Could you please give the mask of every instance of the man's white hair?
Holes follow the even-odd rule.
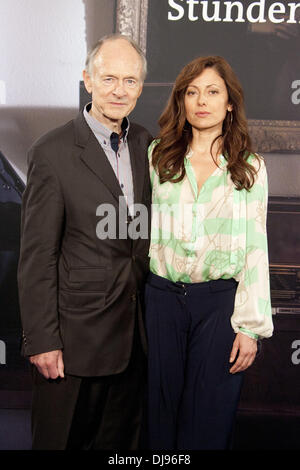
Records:
[[[88,53],[86,58],[85,67],[86,72],[90,75],[92,74],[94,60],[97,54],[102,46],[105,42],[117,40],[122,39],[126,40],[136,50],[140,57],[142,64],[142,72],[143,70],[142,78],[143,82],[147,73],[147,63],[146,58],[144,53],[138,44],[129,36],[122,34],[110,34],[100,38],[97,42],[91,49]]]

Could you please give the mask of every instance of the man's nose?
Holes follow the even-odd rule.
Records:
[[[123,81],[119,80],[116,84],[115,89],[114,87],[113,93],[117,95],[118,96],[122,96],[126,94],[126,92],[125,87]]]

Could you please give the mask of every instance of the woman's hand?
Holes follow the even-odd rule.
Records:
[[[230,368],[230,373],[234,373],[242,371],[248,368],[253,362],[256,356],[257,350],[257,341],[254,339],[240,332],[236,336],[233,345],[230,356],[230,363],[234,362],[235,358],[237,357],[235,364]]]

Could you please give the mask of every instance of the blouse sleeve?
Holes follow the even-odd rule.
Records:
[[[235,278],[239,283],[236,295],[234,311],[231,320],[232,327],[236,333],[240,331],[245,334],[255,339],[272,337],[273,327],[270,292],[268,250],[266,226],[267,214],[268,190],[267,174],[264,160],[260,158],[260,166],[256,176],[256,180],[250,191],[246,191],[246,232],[245,263],[243,269]]]

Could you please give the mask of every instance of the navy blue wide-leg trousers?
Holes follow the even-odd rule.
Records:
[[[237,283],[234,279],[210,281],[202,283],[188,284],[175,283],[151,273],[148,278],[145,295],[146,313],[146,325],[148,340],[148,429],[149,448],[153,450],[174,449],[198,450],[203,449],[228,449],[242,383],[243,373],[231,374],[229,359],[235,335],[230,322],[230,318],[233,312]]]

